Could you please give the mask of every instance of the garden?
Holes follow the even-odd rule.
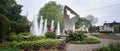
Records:
[[[56,34],[53,32],[48,32],[44,35],[46,36],[36,36],[29,34],[31,33],[26,32],[18,34],[17,34],[14,32],[13,32],[9,34],[8,42],[4,42],[0,44],[0,50],[5,51],[3,50],[8,51],[10,50],[15,51],[21,51],[21,50],[25,51],[29,51],[44,50],[65,50],[65,42],[63,41],[61,41],[56,38]]]

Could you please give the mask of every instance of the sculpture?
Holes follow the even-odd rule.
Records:
[[[64,9],[64,29],[68,31],[69,30],[75,30],[75,24],[79,17],[79,15],[77,13],[67,6],[65,6]],[[74,14],[75,16],[74,17],[70,19],[69,15],[67,14],[67,10],[71,12],[70,13]]]

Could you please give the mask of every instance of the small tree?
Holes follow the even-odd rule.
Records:
[[[92,25],[96,23],[97,23],[98,19],[97,21],[97,18],[92,15],[87,15],[86,18],[89,22],[90,23],[89,27],[89,31],[92,35],[92,29],[93,31]]]

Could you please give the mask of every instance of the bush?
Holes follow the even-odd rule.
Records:
[[[30,36],[25,40],[30,41],[39,40],[44,39],[48,39],[44,36],[37,36],[31,35],[33,36]]]
[[[28,36],[32,34],[29,32],[25,32],[21,33],[18,33],[24,36]]]
[[[14,47],[26,48],[35,47],[43,48],[47,46],[49,46],[49,48],[54,48],[59,46],[57,45],[61,42],[59,40],[55,39],[44,39],[40,40],[28,41],[16,42],[17,43],[14,42],[10,44]]]
[[[88,38],[82,41],[70,41],[70,43],[75,44],[95,44],[100,43],[100,41],[96,39],[90,38]]]
[[[96,50],[99,51],[120,51],[120,43],[112,43],[107,46],[100,47],[100,48]]]
[[[79,40],[81,41],[84,40],[87,36],[83,34],[85,33],[82,32],[70,32],[68,38],[67,37],[68,41],[74,41],[72,40],[76,41],[80,41]]]
[[[8,17],[7,19],[5,15],[0,14],[0,34],[1,34],[0,38],[0,42],[5,41],[3,40],[7,40],[8,36],[9,33],[12,32],[21,33],[19,32],[29,31],[30,25],[19,24],[15,22],[8,19]]]
[[[70,41],[70,43],[75,44],[81,44],[81,41]]]
[[[32,41],[36,40],[47,39],[45,36],[34,36],[29,34],[31,33],[20,33],[16,35],[16,34],[17,33],[13,32],[9,34],[9,41],[19,41],[17,42],[22,41]],[[24,37],[25,36],[27,37]]]
[[[100,43],[100,41],[96,39],[90,38],[88,38],[84,40],[88,43],[86,44],[93,44]]]
[[[0,51],[20,51],[20,49],[15,47],[0,47]]]
[[[23,35],[21,34],[16,35],[16,34],[17,33],[13,32],[9,34],[9,41],[24,41]]]
[[[56,33],[54,32],[49,31],[45,33],[45,37],[55,39],[56,37]]]
[[[104,33],[99,33],[101,34],[93,34],[93,36],[95,36],[99,38],[103,37],[104,35]]]

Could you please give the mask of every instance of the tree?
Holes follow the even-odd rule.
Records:
[[[8,18],[13,21],[16,21],[21,18],[21,14],[20,16],[22,5],[17,4],[15,0],[0,0],[0,14],[2,14],[6,16]]]
[[[96,23],[97,23],[97,18],[92,15],[87,15],[86,18],[91,24],[92,25]]]
[[[92,35],[92,29],[93,31],[92,25],[96,23],[97,23],[97,18],[96,18],[92,15],[87,15],[86,18],[90,23],[89,27],[89,31]]]
[[[57,25],[57,21],[60,21],[58,22],[63,23],[63,18],[62,20],[63,15],[62,10],[63,12],[63,7],[61,5],[55,4],[57,3],[53,1],[49,1],[51,2],[46,3],[44,7],[40,9],[39,14],[39,19],[40,21],[40,17],[43,16],[43,19],[47,19],[48,21],[48,26],[50,26],[52,21],[53,19],[55,23],[55,28]],[[63,24],[60,25],[63,26]]]
[[[22,16],[22,18],[18,19],[17,22],[18,23],[29,25],[30,22],[28,21],[26,16]]]
[[[90,24],[89,21],[85,18],[79,18],[76,23],[75,26],[77,29],[81,27],[79,26],[85,25],[87,28]]]

